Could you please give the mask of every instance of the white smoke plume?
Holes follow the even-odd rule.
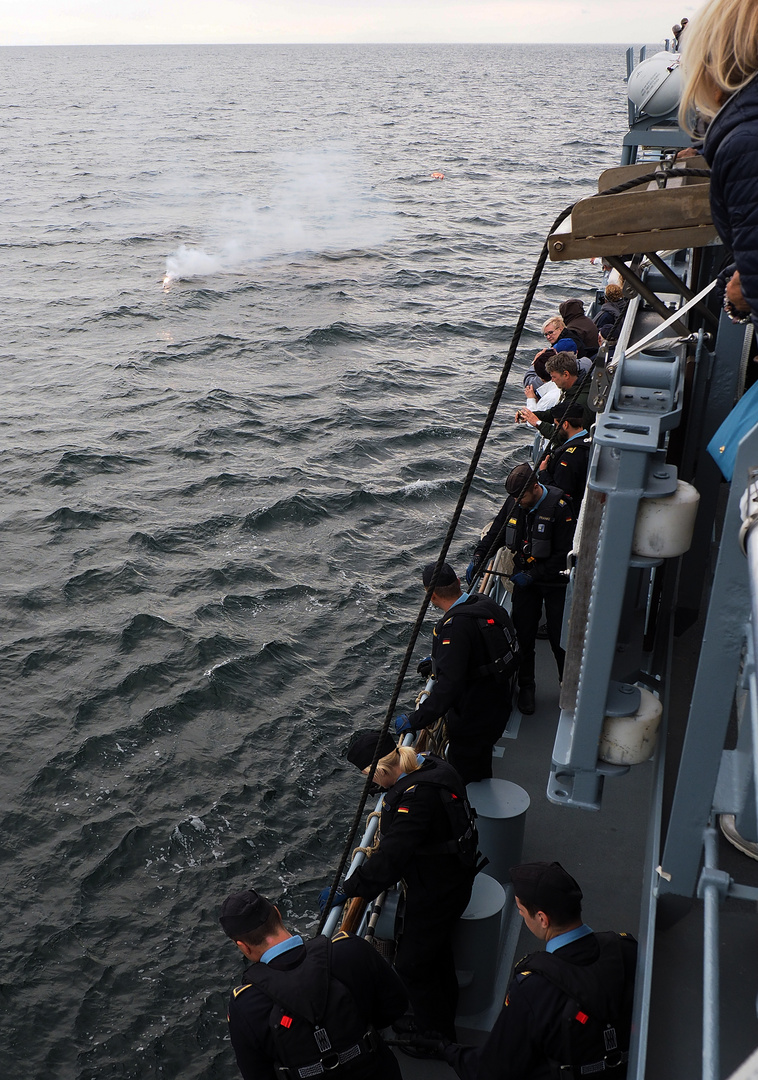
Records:
[[[326,151],[277,159],[269,175],[268,190],[261,192],[262,185],[257,183],[258,197],[225,198],[205,219],[209,222],[202,229],[203,246],[182,244],[166,260],[165,288],[176,280],[246,270],[265,260],[307,253],[361,250],[381,245],[392,235],[393,223],[388,200],[375,190],[354,155],[342,152]]]

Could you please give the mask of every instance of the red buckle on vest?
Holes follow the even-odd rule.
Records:
[[[576,1014],[575,1019],[582,1024],[586,1024],[588,1022],[589,1018],[588,1014],[580,1011]]]
[[[282,1016],[280,1021],[280,1025],[286,1028],[290,1028],[293,1022],[293,1018],[288,1016]]]

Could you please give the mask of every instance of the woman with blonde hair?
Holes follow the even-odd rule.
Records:
[[[454,1040],[458,989],[452,946],[453,931],[470,898],[477,858],[477,834],[462,778],[448,762],[432,754],[419,754],[411,747],[396,747],[387,734],[383,739],[374,731],[357,732],[348,750],[348,760],[366,774],[379,744],[380,758],[373,778],[385,791],[381,811],[378,848],[344,881],[344,895],[372,899],[401,880],[405,882],[405,907],[404,926],[395,957],[395,968],[406,986],[414,1014],[412,1030],[439,1033]]]
[[[744,321],[752,314],[753,321],[758,323],[758,79],[758,0],[708,0],[682,36],[684,82],[680,110],[681,125],[691,132],[697,114],[708,124],[703,153],[711,168],[710,198],[713,221],[724,244],[732,250],[737,272],[726,287],[725,308],[734,321]]]

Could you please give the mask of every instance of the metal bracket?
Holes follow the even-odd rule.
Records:
[[[732,883],[732,879],[728,873],[714,868],[704,867],[701,873],[698,884],[697,891],[698,898],[703,899],[707,888],[712,885],[718,890],[719,900],[722,904],[729,894]]]

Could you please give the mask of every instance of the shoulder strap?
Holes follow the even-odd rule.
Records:
[[[330,985],[331,939],[321,935],[304,943],[306,957],[296,969],[283,970],[259,963],[253,965],[247,972],[250,982],[255,985],[274,1001],[287,1010],[298,1014],[314,1025],[319,1021],[325,1009]]]
[[[599,947],[599,954],[596,960],[586,965],[575,964],[563,959],[556,953],[538,952],[528,955],[517,967],[518,971],[533,971],[541,974],[579,1004],[586,1012],[602,1020],[616,1018],[622,1006],[626,976],[621,940],[618,934],[611,932],[594,934]]]

